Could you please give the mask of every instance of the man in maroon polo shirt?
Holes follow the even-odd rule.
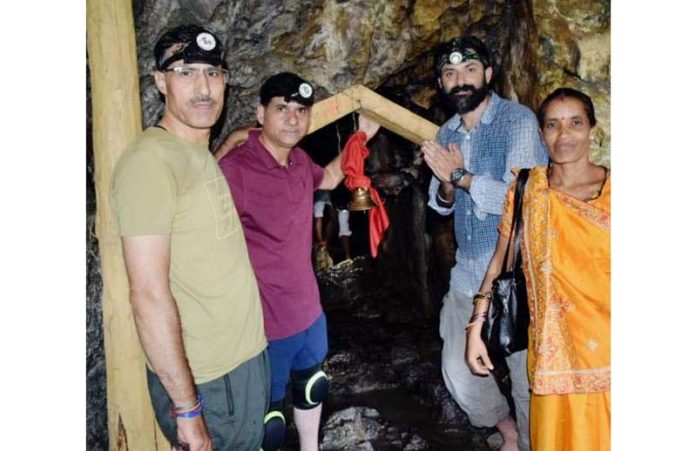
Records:
[[[261,294],[266,333],[269,343],[272,389],[270,410],[266,417],[266,434],[263,447],[265,451],[278,449],[284,439],[285,423],[282,408],[288,382],[292,381],[293,412],[302,451],[318,450],[318,441],[321,405],[328,393],[328,381],[321,367],[327,352],[326,320],[321,307],[318,288],[311,263],[313,211],[313,192],[318,189],[332,190],[344,179],[338,156],[324,168],[315,164],[297,144],[308,132],[310,121],[310,111],[314,101],[312,85],[295,74],[285,72],[269,77],[260,88],[260,103],[257,108],[257,118],[262,130],[251,130],[247,141],[224,156],[219,163],[228,181],[242,225]],[[380,126],[360,116],[359,127],[369,141]]]

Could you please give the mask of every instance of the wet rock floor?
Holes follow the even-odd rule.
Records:
[[[373,260],[361,256],[351,263],[338,265],[317,274],[329,331],[329,353],[324,367],[331,380],[330,398],[324,406],[320,436],[322,450],[465,450],[480,451],[496,449],[496,435],[493,429],[473,428],[447,391],[440,373],[440,356],[441,344],[437,329],[437,318],[426,319],[413,302],[407,302],[392,289],[385,288],[377,278]],[[299,449],[296,432],[291,425],[284,450]]]

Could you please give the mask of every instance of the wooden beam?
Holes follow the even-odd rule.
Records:
[[[340,93],[316,103],[312,108],[312,116],[309,134],[331,123],[352,112],[357,111],[395,133],[419,145],[424,141],[434,139],[439,127],[435,124],[423,118],[403,107],[387,99],[362,85],[356,85]]]
[[[369,89],[363,86],[359,86],[359,96],[361,105],[359,112],[395,133],[403,137],[416,144],[420,145],[423,141],[434,139],[439,128],[437,125],[421,117],[407,109],[389,100]]]
[[[357,110],[360,106],[360,96],[362,86],[358,85],[347,89],[344,91],[331,97],[324,99],[316,103],[312,107],[312,113],[310,127],[308,133],[311,133]]]
[[[102,301],[106,366],[109,444],[110,450],[162,450],[170,448],[156,423],[150,401],[145,375],[145,361],[134,325],[129,299],[129,289],[115,217],[110,205],[109,194],[114,165],[125,148],[141,131],[141,114],[135,36],[131,0],[87,0],[87,38],[91,84],[95,181],[97,204],[96,232],[98,237],[103,285]]]

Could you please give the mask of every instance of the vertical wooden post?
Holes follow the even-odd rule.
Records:
[[[146,450],[167,449],[167,444],[156,423],[148,395],[145,373],[145,361],[135,328],[128,296],[128,284],[114,215],[110,205],[109,193],[114,165],[125,148],[141,130],[141,113],[135,37],[131,0],[87,0],[87,39],[91,81],[95,183],[97,202],[96,232],[98,236],[103,284],[102,296],[106,366],[109,442],[111,450]]]

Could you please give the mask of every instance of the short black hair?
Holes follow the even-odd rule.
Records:
[[[222,43],[212,31],[201,26],[193,24],[188,24],[175,27],[164,32],[158,39],[154,48],[155,65],[157,70],[165,70],[172,63],[181,59],[186,63],[193,63],[197,62],[225,66],[224,53]],[[173,46],[179,44],[178,48],[169,53],[167,51]]]
[[[485,44],[478,38],[470,34],[469,36],[459,37],[442,44],[436,49],[434,67],[435,74],[439,79],[443,67],[450,61],[450,56],[454,53],[458,51],[463,58],[462,62],[468,59],[478,59],[483,64],[484,68],[492,67],[490,54]],[[468,49],[473,51],[473,53],[465,52]]]
[[[296,74],[288,72],[282,72],[269,77],[263,84],[260,89],[260,102],[263,106],[267,106],[273,97],[282,97],[287,102],[293,101],[306,106],[312,106],[314,103],[314,88],[309,82],[300,77]]]
[[[537,116],[540,126],[543,127],[546,113],[546,111],[551,102],[557,99],[562,99],[568,97],[576,99],[582,103],[591,127],[594,127],[597,123],[594,106],[592,100],[589,96],[578,90],[566,87],[562,87],[557,89],[545,98],[538,110]]]

